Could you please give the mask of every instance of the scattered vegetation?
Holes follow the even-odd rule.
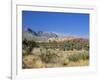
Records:
[[[29,41],[25,39],[22,41],[22,47],[23,51],[22,49],[23,53],[22,51],[23,55],[27,55],[31,52],[33,48],[38,47],[39,47],[37,43],[34,41],[33,40]]]
[[[76,62],[74,61],[84,60],[88,60],[89,58],[89,53],[87,53],[86,51],[81,53],[71,55],[68,57],[69,61],[73,61]]]
[[[22,42],[22,49],[23,47],[22,52],[23,54],[22,55],[23,59],[22,57],[23,61],[22,62],[24,70],[26,68],[42,68],[57,67],[75,66],[85,66],[89,64],[89,44],[88,40],[84,39],[74,39],[62,42],[59,42],[59,43],[55,41],[51,42],[36,42],[32,40],[33,41],[27,41],[25,38]]]

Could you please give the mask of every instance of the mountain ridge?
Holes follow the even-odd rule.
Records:
[[[82,38],[82,37],[70,35],[68,36],[69,35],[63,36],[61,36],[53,32],[48,32],[40,31],[36,31],[29,28],[22,28],[22,37],[23,41],[24,39],[28,40],[32,40],[37,41],[46,42],[51,40],[51,41],[55,40],[62,41],[73,39],[78,38]],[[86,39],[85,37],[84,39]]]
[[[23,28],[22,31],[22,35],[23,33],[22,39],[33,40],[38,40],[36,41],[41,40],[48,40],[50,38],[54,38],[58,37],[58,35],[52,32],[48,32],[40,31],[35,31],[29,28]]]

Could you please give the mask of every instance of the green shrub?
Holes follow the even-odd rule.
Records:
[[[89,59],[89,53],[87,52],[82,52],[84,53],[79,53],[71,55],[68,57],[69,61],[76,61]]]

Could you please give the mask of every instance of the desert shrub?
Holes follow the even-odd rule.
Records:
[[[62,63],[64,66],[68,65],[69,61],[69,59],[64,59],[62,62]]]
[[[22,42],[22,48],[24,51],[23,50],[23,55],[26,54],[31,53],[32,49],[36,47],[40,47],[38,45],[38,43],[34,42],[36,41],[30,40],[31,41],[24,39]]]
[[[60,53],[52,49],[47,49],[45,53],[45,50],[43,54],[43,50],[42,52],[40,58],[41,56],[41,60],[47,64],[54,64],[52,66],[57,64],[58,66],[58,64],[64,66],[68,65],[69,61],[69,60],[64,57],[58,54],[60,54]]]
[[[40,56],[43,62],[50,63],[56,63],[57,62],[59,58],[58,59],[59,55],[58,57],[57,53],[53,52],[55,51],[51,49],[46,49],[46,53],[41,53],[41,56]]]
[[[38,56],[41,55],[41,49],[39,48],[33,48],[31,52],[31,54]]]
[[[68,57],[69,61],[78,61],[79,59],[79,55],[74,54],[72,55],[71,55]]]
[[[69,61],[76,61],[89,59],[89,53],[87,52],[81,52],[83,53],[79,53],[71,55],[68,57]]]
[[[23,61],[22,65],[23,63],[23,68],[40,68],[45,67],[45,65],[42,61],[39,56],[29,55],[25,56],[23,57]]]
[[[80,58],[84,60],[89,59],[89,51],[84,51],[83,53],[79,53],[82,55],[80,55],[81,57]]]
[[[23,49],[22,52],[22,56],[25,56],[29,54],[28,50]]]

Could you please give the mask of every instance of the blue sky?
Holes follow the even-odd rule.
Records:
[[[28,28],[26,27],[30,28],[35,31],[42,31],[49,32],[53,32],[61,34],[70,35],[74,35],[78,36],[87,37],[89,36],[89,14],[77,13],[69,13],[53,12],[41,12],[37,11],[39,12],[33,11],[22,11],[22,26]]]

